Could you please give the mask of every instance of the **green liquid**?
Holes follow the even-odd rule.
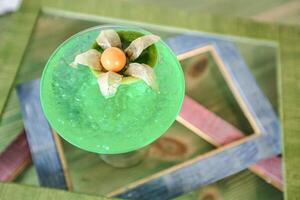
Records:
[[[98,27],[81,32],[75,35],[62,44],[54,53],[49,60],[43,74],[41,86],[41,98],[42,104],[45,114],[51,125],[62,137],[71,143],[83,149],[94,152],[106,154],[119,153],[123,153],[138,149],[152,142],[164,133],[174,121],[178,113],[181,106],[184,94],[184,82],[181,68],[176,58],[167,46],[162,42],[155,43],[155,48],[157,50],[154,67],[160,89],[159,93],[153,90],[141,80],[136,81],[129,84],[122,84],[113,98],[105,99],[100,92],[98,86],[96,77],[88,67],[80,66],[76,69],[70,67],[69,65],[79,53],[83,52],[91,48],[101,29]],[[147,33],[140,30],[129,30],[121,27],[118,31],[129,31]]]

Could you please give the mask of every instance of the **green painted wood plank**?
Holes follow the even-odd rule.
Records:
[[[280,77],[280,89],[281,117],[283,124],[283,141],[284,145],[283,154],[284,163],[285,185],[285,198],[293,200],[300,199],[300,159],[299,155],[300,151],[300,105],[300,67],[299,69],[300,61],[300,27],[284,26],[280,26],[280,35],[279,35],[281,59],[281,65],[279,77]]]
[[[7,145],[11,143],[21,131],[23,128],[23,122],[22,122],[20,110],[16,92],[17,91],[13,90],[10,95],[8,99],[8,101],[4,109],[2,117],[0,120],[0,151],[2,152],[7,146]]]
[[[256,20],[272,22],[279,22],[299,24],[299,21],[296,22],[295,20],[293,23],[292,19],[298,16],[299,18],[300,10],[300,2],[298,1],[285,1],[287,2],[282,2],[282,4],[264,10],[259,13],[255,14],[252,18]]]
[[[154,0],[150,1],[146,0],[127,0],[123,1],[126,4],[142,4],[146,6],[155,6],[164,8],[169,9],[170,7],[187,11],[203,13],[217,15],[225,15],[239,17],[255,17],[263,21],[274,21],[289,22],[281,18],[291,15],[291,10],[284,8],[292,6],[298,1],[292,0],[264,0],[254,3],[250,0],[213,0],[209,1],[201,0],[187,0],[183,1],[177,0],[166,0],[162,1],[158,0]],[[272,12],[272,15],[276,18],[272,19],[268,16],[261,16],[265,13],[269,13]],[[274,12],[281,9],[285,9],[285,11],[278,14]],[[299,12],[292,12],[292,16],[300,16]],[[56,1],[62,4],[61,1]],[[89,3],[89,5],[94,3]]]
[[[0,195],[1,193],[0,199],[3,200],[53,200],[57,199],[72,200],[108,200],[109,198],[93,196],[89,195],[75,193],[67,192],[62,190],[58,190],[45,188],[40,188],[29,186],[20,185],[4,183],[0,183]]]
[[[2,35],[2,39],[0,51],[0,80],[2,84],[0,86],[0,117],[2,113],[10,91],[15,79],[19,66],[21,62],[22,56],[26,49],[31,33],[31,32],[35,25],[35,22],[38,16],[39,11],[37,6],[32,1],[28,1],[22,6],[20,11],[12,15],[8,27],[3,30]]]
[[[278,25],[265,23],[260,23],[246,19],[227,16],[222,16],[200,13],[197,11],[180,10],[172,7],[161,7],[153,5],[145,5],[142,3],[133,3],[129,1],[123,1],[116,3],[114,1],[106,0],[102,0],[100,4],[98,0],[90,0],[85,3],[85,7],[80,6],[80,0],[74,0],[73,4],[66,3],[62,0],[45,0],[44,5],[51,8],[66,11],[80,13],[86,13],[89,15],[97,15],[123,19],[142,22],[158,24],[190,29],[223,34],[227,34],[246,37],[250,37],[267,40],[278,40]],[[98,9],[97,5],[101,5],[102,8],[109,8],[107,9]],[[174,21],[174,13],[176,13],[177,19]],[[86,20],[90,17],[85,16]],[[126,10],[126,12],[122,11]]]
[[[6,30],[8,26],[11,22],[12,16],[11,18],[11,14],[5,14],[7,15],[0,16],[0,25],[1,23],[0,30],[0,38],[5,37],[4,32],[4,30]]]

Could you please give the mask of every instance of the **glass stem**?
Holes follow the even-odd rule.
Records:
[[[118,154],[100,154],[100,158],[105,162],[110,165],[114,167],[121,168],[125,168],[134,166],[142,162],[144,159],[148,151],[148,148],[146,147],[144,148],[126,153]]]

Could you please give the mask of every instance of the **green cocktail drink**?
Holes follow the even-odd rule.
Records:
[[[95,27],[78,33],[73,36],[60,45],[50,58],[44,70],[41,82],[41,101],[44,112],[51,126],[66,140],[76,146],[85,150],[102,154],[117,154],[129,152],[143,147],[151,143],[163,134],[171,125],[174,121],[180,109],[184,95],[184,79],[181,67],[175,56],[166,44],[161,41],[157,42],[145,50],[146,54],[141,57],[145,63],[151,63],[156,76],[156,81],[159,87],[159,91],[154,90],[150,87],[142,80],[129,77],[124,77],[115,95],[110,98],[106,98],[100,93],[96,75],[90,68],[80,65],[75,68],[69,67],[77,55],[94,47],[95,40],[101,31],[108,29],[113,29],[124,36],[122,38],[122,43],[130,42],[133,38],[135,34],[147,35],[151,33],[138,28],[113,26]]]

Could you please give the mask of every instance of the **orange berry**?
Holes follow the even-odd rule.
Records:
[[[120,49],[115,47],[112,47],[105,49],[101,56],[101,63],[104,68],[109,71],[119,72],[120,71],[123,69],[126,63],[126,58],[125,53]]]

